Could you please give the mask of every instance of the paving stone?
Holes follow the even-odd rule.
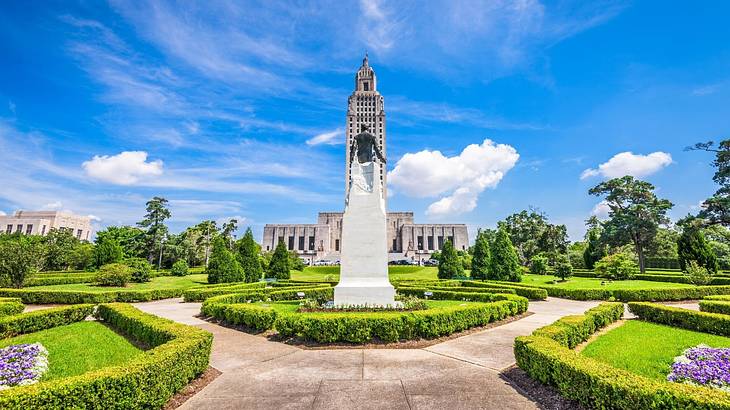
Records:
[[[321,386],[314,402],[313,409],[355,409],[359,410],[382,409],[410,409],[401,381],[397,380],[323,380]]]

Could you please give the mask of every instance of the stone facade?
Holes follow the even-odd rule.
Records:
[[[387,212],[386,225],[388,251],[390,260],[409,259],[418,261],[429,258],[434,251],[440,250],[447,239],[451,239],[456,249],[465,250],[469,245],[468,231],[465,224],[415,224],[413,212]],[[320,212],[316,224],[267,224],[264,228],[262,247],[264,251],[273,251],[279,240],[283,240],[288,249],[296,251],[301,257],[311,261],[326,259],[339,262],[342,242],[342,226],[343,212]],[[386,148],[384,98],[377,90],[377,79],[366,55],[355,76],[355,90],[348,100],[345,136],[346,140],[345,149],[345,195],[349,191],[351,178],[349,165],[350,149],[353,137],[359,133],[361,125],[367,125],[374,136],[382,153],[387,159]],[[386,173],[381,170],[380,176],[385,191],[387,190]]]
[[[91,237],[91,221],[89,217],[81,216],[62,211],[17,211],[11,216],[0,216],[0,229],[5,233],[12,233],[19,232],[24,234],[45,236],[52,228],[70,230],[78,239],[88,241]]]

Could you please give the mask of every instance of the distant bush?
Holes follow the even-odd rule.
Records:
[[[98,267],[108,264],[121,262],[123,258],[123,249],[116,240],[107,238],[100,241],[95,247],[93,251],[94,263]]]
[[[546,257],[538,255],[532,257],[530,264],[530,273],[540,275],[546,275],[548,271],[548,261]]]
[[[614,280],[621,280],[632,279],[638,270],[638,266],[631,257],[623,253],[617,253],[604,257],[596,263],[594,269],[598,277],[606,278]]]
[[[130,268],[131,272],[131,281],[133,282],[140,283],[149,282],[151,277],[152,267],[146,259],[140,258],[129,258],[124,261],[124,264]]]
[[[119,263],[114,263],[101,266],[96,274],[96,283],[102,286],[109,286],[124,287],[132,279],[132,270],[126,265]]]
[[[186,261],[181,259],[177,261],[172,265],[171,270],[171,275],[174,276],[187,276],[189,273],[189,269],[188,265]]]
[[[703,266],[699,265],[698,261],[692,260],[688,260],[685,266],[686,268],[684,275],[689,283],[696,285],[706,285],[710,283],[713,278],[711,274],[708,269]]]
[[[568,277],[572,276],[573,268],[569,259],[567,255],[561,254],[556,258],[555,271],[555,276],[559,277],[561,280],[565,281]]]

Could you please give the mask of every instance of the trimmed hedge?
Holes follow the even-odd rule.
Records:
[[[73,274],[59,275],[38,275],[30,279],[25,285],[29,287],[36,286],[58,285],[67,284],[91,283],[95,281],[96,275],[95,273],[71,273]]]
[[[250,296],[250,300],[263,300],[268,297],[274,300],[297,299],[297,292],[305,292],[306,296],[312,298],[319,300],[326,297],[333,298],[332,287],[326,284],[266,288],[266,282],[258,282],[242,285],[217,287],[209,289],[203,288],[187,289],[183,294],[185,302],[197,302],[204,301],[209,298],[217,296],[242,293]]]
[[[93,305],[87,304],[85,305],[77,305],[47,309],[13,315],[10,316],[0,317],[0,339],[8,338],[23,334],[30,333],[50,328],[69,324],[81,321],[93,313]],[[1,399],[0,401],[0,408],[4,408]]]
[[[5,316],[14,315],[22,313],[25,307],[20,298],[0,298],[0,317]]]
[[[651,274],[636,274],[632,276],[632,280],[641,280],[657,282],[663,282],[676,283],[691,284],[687,277],[681,274],[676,274],[672,273]],[[730,285],[730,277],[720,276],[714,276],[709,284],[712,285]],[[602,279],[605,279],[598,276],[593,271],[581,271],[577,272],[574,272],[574,276],[579,277]]]
[[[613,297],[617,300],[626,302],[633,301],[671,301],[695,299],[700,299],[706,296],[713,295],[721,295],[726,294],[730,295],[730,286],[725,285],[721,286],[695,286],[683,288],[674,288],[656,289],[652,288],[638,289],[615,289],[611,290],[607,289],[592,288],[582,289],[573,289],[557,287],[515,283],[510,286],[515,287],[544,289],[549,296],[577,300],[608,300]]]
[[[463,281],[461,286],[470,287],[501,288],[514,290],[517,295],[525,297],[531,300],[544,300],[548,297],[548,293],[546,290],[539,288],[523,286],[511,283],[495,282],[485,282]]]
[[[604,303],[582,315],[565,317],[551,325],[536,330],[532,336],[524,336],[516,338],[514,348],[518,366],[534,379],[556,387],[564,397],[577,401],[585,407],[594,409],[730,409],[730,394],[713,389],[650,379],[584,356],[569,348],[590,337],[590,329],[595,330],[618,319],[624,307],[620,304],[608,304]],[[644,303],[630,303],[635,305]]]
[[[730,316],[724,314],[703,312],[657,304],[641,302],[632,302],[628,304],[630,311],[642,320],[686,329],[696,331],[724,336],[730,336]]]
[[[730,315],[730,301],[714,300],[700,300],[699,305],[700,311],[704,312],[721,314]]]
[[[141,409],[160,408],[178,391],[203,372],[208,366],[212,340],[212,335],[204,330],[174,322],[144,313],[129,305],[123,304],[99,305],[96,316],[114,328],[134,339],[153,347],[124,365],[108,367],[80,375],[0,391],[0,409],[29,409],[33,408],[56,409],[76,408],[113,409]]]
[[[210,285],[210,286],[191,288],[182,292],[183,297],[185,302],[200,302],[210,297],[239,292],[244,291],[252,291],[258,289],[262,289],[266,286],[266,282],[256,282],[252,283],[238,283],[234,284],[228,283]]]
[[[423,297],[425,292],[429,291],[433,294],[428,299],[435,300],[452,300],[478,302],[492,302],[506,300],[515,302],[518,306],[518,313],[522,313],[526,311],[528,307],[528,301],[526,298],[512,294],[504,293],[491,293],[485,292],[481,293],[477,292],[460,292],[441,290],[434,290],[434,288],[425,288],[404,287],[396,289],[398,294],[409,296]]]
[[[96,304],[100,303],[121,302],[140,302],[171,298],[182,296],[183,289],[165,289],[106,291],[95,292],[83,291],[49,290],[17,289],[2,288],[0,291],[0,297],[13,297],[20,298],[24,304],[68,304],[91,303]]]

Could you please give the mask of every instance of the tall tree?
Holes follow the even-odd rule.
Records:
[[[685,272],[689,263],[694,261],[698,266],[703,267],[710,273],[715,273],[718,268],[718,264],[716,256],[701,229],[696,222],[684,220],[683,231],[677,242],[678,257],[681,269]]]
[[[527,266],[535,254],[546,253],[555,257],[558,253],[566,253],[568,244],[567,229],[564,225],[554,225],[549,223],[546,215],[533,208],[508,216],[505,220],[498,223],[499,227],[506,230],[510,237],[510,239],[517,252],[521,263]]]
[[[712,164],[717,169],[712,180],[720,186],[713,196],[707,199],[703,203],[703,207],[698,216],[703,219],[706,224],[711,225],[719,224],[726,226],[730,226],[730,139],[720,141],[716,148],[713,141],[702,143],[697,143],[692,147],[688,147],[687,150],[701,150],[715,153],[715,159]]]
[[[0,242],[0,281],[10,285],[16,288],[21,288],[33,274],[37,272],[43,264],[43,260],[45,255],[45,248],[40,237],[28,235],[16,234],[11,235],[6,235]]]
[[[151,264],[155,264],[155,259],[157,259],[158,269],[161,262],[163,247],[163,241],[168,231],[164,221],[172,216],[168,206],[168,201],[164,198],[156,196],[146,203],[146,213],[144,219],[137,224],[141,227],[147,228],[146,235],[146,246],[148,253],[147,258]]]
[[[124,257],[122,247],[113,238],[105,238],[98,242],[94,249],[94,263],[97,268],[107,264],[121,262]]]
[[[674,206],[670,201],[658,198],[654,192],[654,186],[647,182],[639,180],[629,175],[609,180],[601,183],[589,190],[590,195],[605,196],[605,201],[609,208],[609,220],[604,223],[604,231],[602,237],[605,237],[607,243],[621,245],[632,242],[639,261],[640,272],[645,273],[645,259],[644,250],[649,245],[656,235],[659,225],[669,223],[665,213]]]
[[[499,229],[494,240],[491,244],[491,263],[488,276],[488,279],[495,280],[507,280],[517,282],[521,280],[522,273],[521,268],[517,254],[508,234],[505,229]]]
[[[596,262],[597,262],[606,255],[605,247],[600,241],[600,234],[598,230],[594,229],[587,232],[587,245],[583,253],[583,257],[584,263],[587,269],[593,269]]]
[[[146,257],[147,253],[145,249],[145,231],[138,227],[126,226],[110,226],[96,233],[95,243],[99,243],[105,239],[114,239],[122,248],[124,253],[124,257],[128,258],[137,257]]]
[[[238,219],[232,218],[227,222],[222,225],[221,234],[226,240],[230,249],[233,249],[233,236],[234,232],[238,229]]]
[[[213,246],[208,266],[206,269],[209,283],[222,283],[239,282],[243,281],[245,276],[243,270],[233,254],[229,250],[223,238],[219,236],[213,240]]]
[[[441,253],[441,257],[439,258],[438,271],[438,279],[450,279],[459,276],[463,276],[464,270],[463,266],[459,258],[457,253],[452,244],[448,239],[444,244]]]
[[[486,279],[488,276],[490,265],[490,261],[491,257],[487,235],[479,229],[476,237],[475,244],[473,248],[473,254],[471,272],[471,279]]]
[[[204,253],[204,257],[205,265],[207,268],[209,261],[211,244],[215,239],[218,235],[218,229],[215,221],[211,220],[206,220],[196,225],[195,229],[200,233],[197,239],[196,245],[203,247]]]
[[[53,271],[60,270],[66,270],[70,268],[73,262],[72,257],[75,247],[79,245],[80,241],[76,238],[70,230],[64,229],[58,229],[52,228],[43,239],[46,250],[46,255],[43,270]]]
[[[279,241],[273,253],[266,272],[266,278],[286,279],[290,279],[290,267],[289,254],[283,241]]]
[[[263,269],[260,262],[259,249],[254,239],[251,228],[248,227],[243,237],[238,244],[238,258],[245,274],[245,282],[258,282],[262,277],[263,273]]]

